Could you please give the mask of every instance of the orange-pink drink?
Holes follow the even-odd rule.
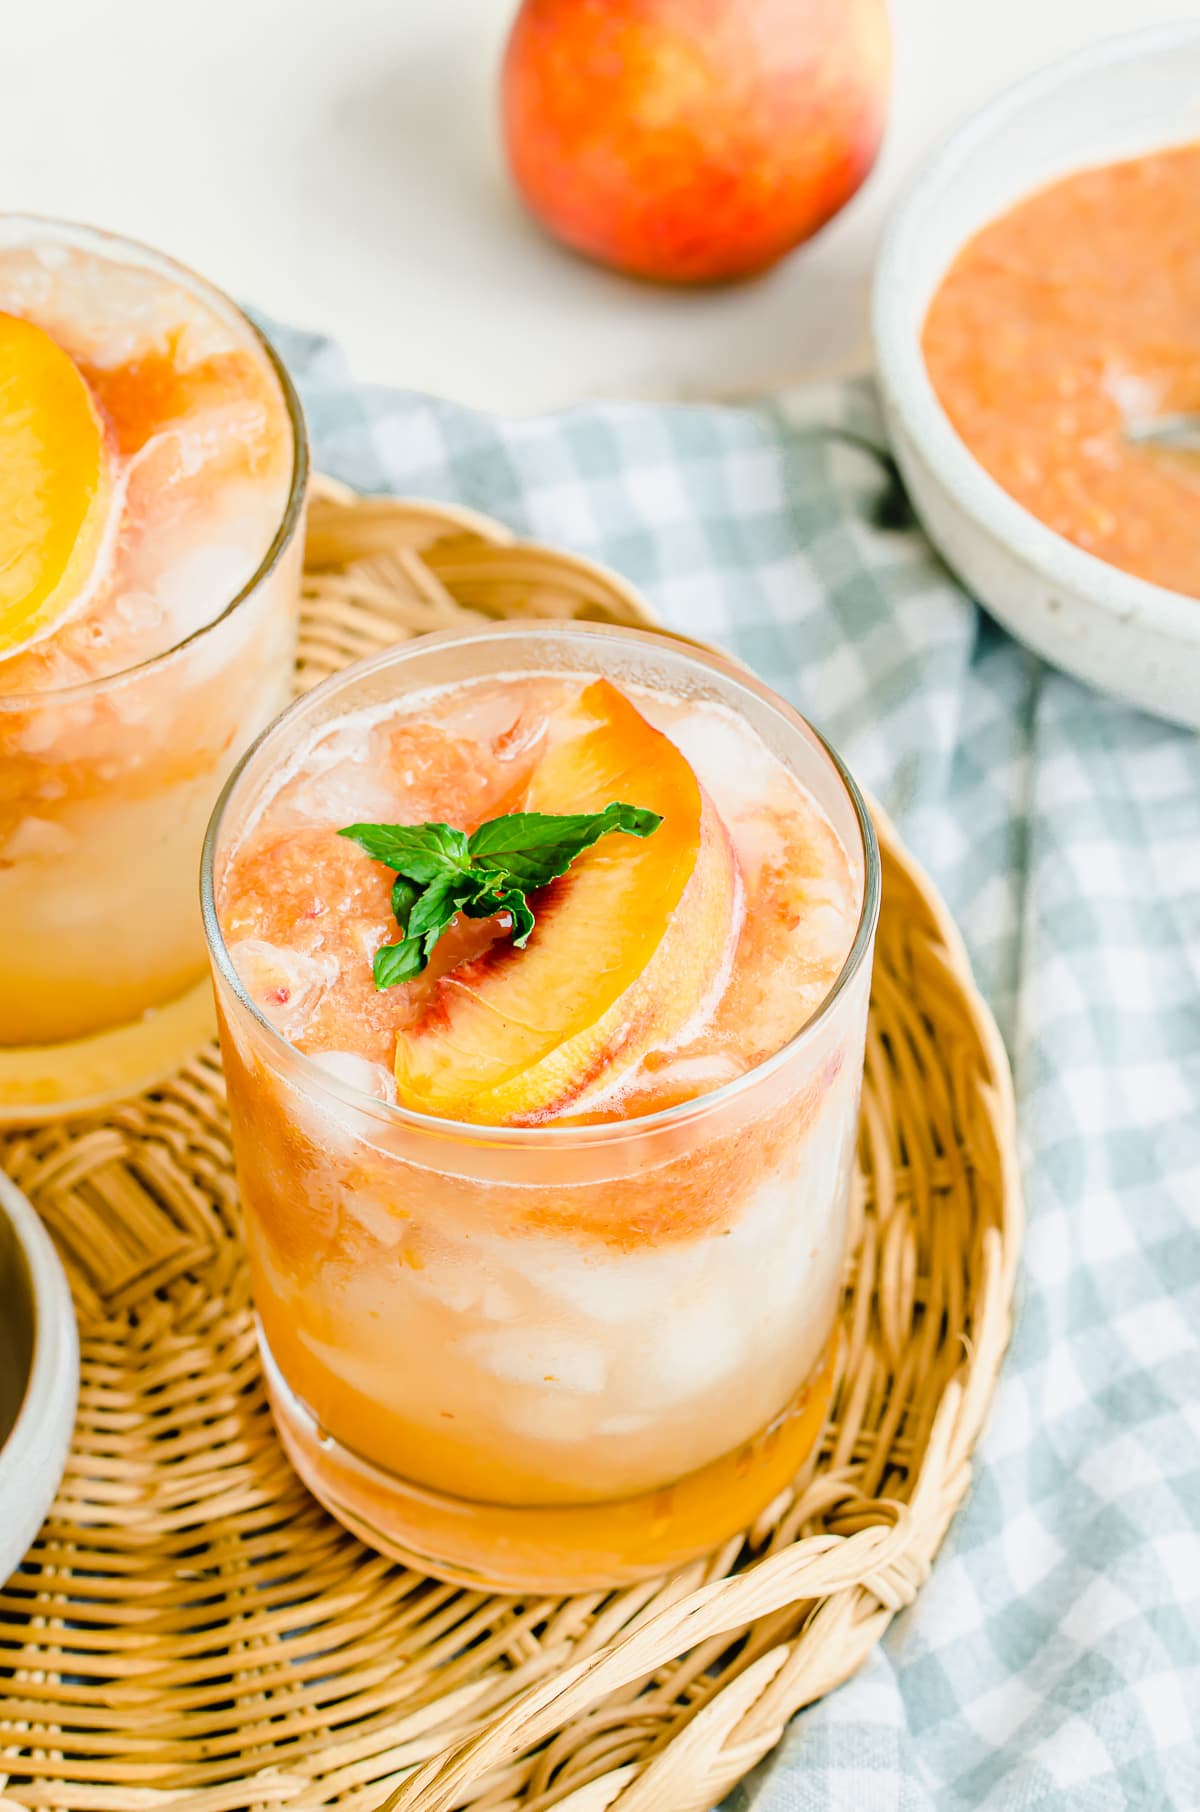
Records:
[[[878,881],[876,847],[859,794],[814,731],[749,676],[659,638],[593,627],[508,625],[395,650],[328,683],[272,728],[232,784],[211,829],[205,867],[206,910],[261,1338],[276,1419],[298,1470],[327,1506],[376,1546],[444,1576],[513,1590],[600,1587],[680,1562],[738,1531],[795,1476],[818,1436],[831,1388],[833,1328],[843,1269]],[[551,880],[534,842],[566,823],[596,833]],[[407,961],[422,914],[447,886],[426,956]],[[472,876],[493,861],[508,861],[506,908]],[[376,986],[399,951],[406,978]]]
[[[0,1120],[64,1112],[158,1079],[205,1035],[208,1013],[203,934],[194,896],[194,872],[211,808],[235,759],[288,699],[298,593],[305,454],[302,422],[291,386],[258,332],[221,294],[154,252],[96,232],[46,221],[0,216]]]

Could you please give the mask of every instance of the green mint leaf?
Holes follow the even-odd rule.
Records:
[[[440,876],[423,890],[409,914],[406,929],[409,937],[432,937],[428,949],[459,910],[475,898],[480,890],[478,879],[470,874],[452,871]]]
[[[535,926],[535,916],[529,907],[524,893],[519,890],[510,890],[501,896],[501,908],[508,911],[512,918],[512,940],[515,947],[522,949],[527,945],[529,937]]]
[[[526,893],[562,875],[579,854],[610,832],[619,831],[645,839],[663,822],[658,814],[615,801],[598,814],[567,814],[515,813],[485,822],[469,838],[469,853],[473,863],[485,858],[489,868],[497,868]]]
[[[655,812],[614,801],[598,814],[514,813],[488,821],[470,835],[441,822],[412,826],[359,823],[339,831],[396,873],[391,900],[393,913],[405,937],[376,951],[373,968],[376,987],[381,990],[413,979],[424,970],[440,936],[458,912],[477,919],[504,913],[510,915],[514,946],[524,948],[536,924],[526,894],[561,876],[577,856],[611,831],[646,838],[663,822]]]
[[[423,970],[428,960],[421,938],[406,938],[399,943],[383,946],[376,951],[373,964],[374,981],[377,990],[383,990],[397,984],[411,980]]]
[[[524,948],[535,925],[535,919],[522,890],[493,885],[476,894],[473,899],[463,905],[463,910],[469,918],[486,918],[502,912],[508,912],[512,919],[512,941],[517,948]]]
[[[422,888],[402,875],[397,875],[392,891],[391,899],[392,911],[401,929],[407,931],[412,908],[420,897]]]
[[[337,833],[357,842],[368,855],[392,868],[409,880],[425,886],[450,869],[466,872],[469,861],[468,839],[465,833],[442,823],[426,823],[418,826],[360,823],[344,828]]]
[[[399,925],[407,934],[400,944],[381,947],[373,961],[376,989],[383,989],[414,978],[423,971],[442,932],[461,908],[474,898],[479,884],[474,876],[452,869],[442,873],[423,890],[399,876],[393,888],[392,903]]]

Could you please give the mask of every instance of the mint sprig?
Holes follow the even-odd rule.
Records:
[[[398,943],[382,946],[374,957],[374,980],[379,990],[413,979],[423,971],[439,938],[459,910],[476,919],[506,912],[511,916],[513,944],[524,949],[536,923],[527,895],[565,873],[575,858],[605,835],[616,831],[646,839],[662,824],[660,814],[614,801],[599,814],[512,813],[487,821],[470,835],[441,822],[410,825],[359,823],[339,830],[372,857],[396,871],[391,908],[404,935]]]

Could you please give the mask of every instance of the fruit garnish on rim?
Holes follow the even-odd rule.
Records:
[[[391,904],[406,937],[375,954],[375,982],[383,988],[421,973],[441,933],[460,910],[469,918],[509,913],[514,933],[439,978],[426,1009],[396,1035],[395,1074],[399,1102],[422,1112],[494,1122],[555,1114],[631,1069],[651,1047],[669,1041],[691,1020],[724,961],[736,912],[736,867],[725,829],[684,755],[607,680],[597,680],[558,716],[558,738],[530,774],[523,811],[488,821],[469,837],[446,826],[351,826],[342,833],[398,872]],[[636,790],[641,806],[624,805],[615,794]]]
[[[425,969],[434,946],[459,910],[476,919],[507,913],[511,920],[513,945],[524,949],[536,922],[526,894],[562,876],[575,858],[606,834],[619,831],[641,838],[649,837],[663,821],[657,814],[614,801],[598,814],[513,813],[489,820],[470,835],[443,822],[417,825],[355,824],[338,833],[355,841],[371,856],[397,871],[392,893],[392,909],[404,936],[399,943],[380,947],[373,964],[376,987],[382,989],[413,978]]]
[[[41,327],[21,318],[0,312],[0,658],[53,622],[77,595],[102,545],[111,486],[106,455],[105,429],[85,379],[67,353]]]
[[[289,1042],[374,1098],[444,1119],[496,1125],[639,1117],[718,1088],[782,1046],[825,997],[850,946],[855,880],[837,836],[796,779],[735,716],[710,702],[572,671],[484,675],[327,723],[280,784],[221,875],[219,909],[231,959],[254,1008]]]

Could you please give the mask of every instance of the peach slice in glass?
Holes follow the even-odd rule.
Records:
[[[103,540],[109,490],[104,427],[85,379],[65,351],[43,330],[20,318],[0,313],[0,656],[26,641],[61,613],[87,580]]]
[[[683,754],[606,679],[590,684],[552,727],[551,747],[531,776],[525,809],[547,813],[599,812],[614,799],[655,811],[664,821],[647,840],[611,833],[581,855],[564,875],[533,897],[537,925],[524,951],[505,937],[440,979],[425,1012],[398,1036],[395,1065],[400,1104],[429,1114],[487,1124],[537,1123],[614,1084],[650,1050],[671,1044],[694,1017],[725,965],[733,934],[738,895],[735,860],[724,825]]]

